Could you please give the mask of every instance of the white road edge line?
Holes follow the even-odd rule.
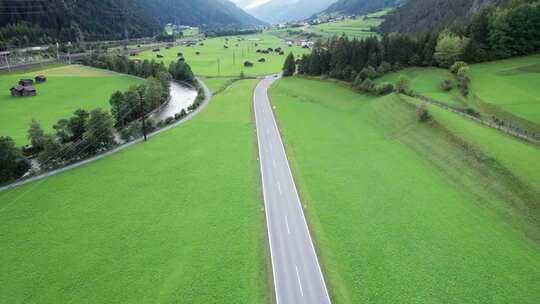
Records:
[[[297,266],[295,266],[296,270],[296,273],[298,281],[300,292],[302,297],[304,297],[304,295],[302,287],[301,280],[299,275],[299,271]]]
[[[285,216],[285,222],[287,231],[289,235],[291,234],[290,231],[288,220],[287,216]]]
[[[317,255],[314,247],[313,242],[305,216],[303,209],[300,205],[301,201],[297,189],[296,184],[292,175],[292,171],[289,164],[288,157],[286,153],[279,129],[277,126],[277,123],[272,110],[271,110],[271,115],[273,120],[274,126],[279,135],[278,137],[281,144],[282,149],[286,159],[286,163],[289,170],[289,176],[294,186],[294,190],[298,200],[300,203],[298,206],[302,214],[302,216],[307,232],[314,255],[315,253],[315,258],[317,265],[319,269],[320,278],[325,288],[325,293],[327,297],[328,303],[331,303],[327,288]],[[270,97],[267,95],[269,103],[271,102]]]
[[[267,225],[267,231],[268,235],[271,258],[271,262],[273,271],[273,278],[276,301],[276,304],[279,304],[279,299],[278,286],[276,281],[275,268],[274,253],[272,249],[272,241],[270,225],[267,202],[266,198],[267,196],[265,187],[264,170],[262,159],[261,142],[260,129],[256,127],[257,131],[257,136],[259,155],[261,171],[262,186],[263,190],[263,194],[265,209],[265,214]],[[258,88],[264,80],[262,80],[255,89],[253,93],[253,103],[255,115],[256,123],[259,121],[257,108],[255,104],[257,91]]]

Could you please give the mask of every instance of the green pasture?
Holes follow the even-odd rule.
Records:
[[[324,81],[290,78],[278,81],[271,89],[270,93],[289,157],[302,198],[334,303],[536,303],[540,295],[540,224],[540,186],[540,149],[440,109],[427,107],[435,119],[429,123],[419,124],[415,114],[416,101],[393,95],[378,98],[357,94],[344,85]]]
[[[257,80],[239,81],[228,90],[215,97],[207,108],[192,121],[114,155],[73,170],[11,190],[0,193],[0,303],[247,303],[269,303],[269,290],[263,205],[260,197],[255,132],[251,113],[252,93]]]
[[[221,92],[230,86],[236,81],[240,78],[228,77],[220,77],[218,78],[205,78],[204,81],[205,83],[213,94],[217,94]]]
[[[0,136],[11,136],[19,146],[28,143],[26,136],[31,120],[36,119],[47,132],[52,131],[52,127],[59,119],[70,117],[74,111],[81,108],[88,110],[99,107],[109,109],[109,97],[115,90],[125,90],[131,85],[142,82],[136,78],[111,72],[78,65],[47,68],[40,70],[34,70],[30,72],[17,72],[0,75]],[[36,84],[37,96],[33,97],[11,97],[10,88],[18,83],[21,78],[32,78],[41,74],[47,75],[47,82],[42,84]]]
[[[202,42],[204,45],[199,45],[188,47],[176,47],[169,49],[162,48],[159,53],[152,52],[153,51],[144,52],[131,59],[146,59],[150,60],[154,59],[158,62],[164,62],[167,66],[170,62],[178,59],[178,53],[181,52],[186,60],[190,65],[194,73],[198,75],[215,77],[218,76],[238,77],[242,71],[248,76],[264,75],[281,72],[286,55],[290,52],[299,55],[311,51],[302,48],[298,46],[288,47],[286,42],[271,35],[262,34],[258,35],[254,35],[223,37],[209,39]],[[274,53],[267,55],[256,53],[257,49],[278,48],[281,47],[285,52],[284,56]],[[253,63],[254,67],[244,67],[244,61],[249,61]],[[260,58],[264,58],[267,62],[258,62]],[[158,54],[162,55],[164,58],[157,58]],[[224,48],[226,44],[230,48]],[[198,51],[201,55],[196,55]]]
[[[470,65],[471,90],[469,98],[463,98],[457,89],[445,93],[440,87],[441,80],[452,77],[450,72],[444,69],[432,68],[408,68],[396,73],[391,73],[377,80],[379,82],[387,81],[395,82],[401,74],[407,75],[411,80],[411,86],[414,91],[421,94],[460,108],[472,108],[490,118],[494,116],[503,119],[526,129],[540,131],[540,55],[524,57]]]
[[[377,34],[372,29],[379,26],[384,19],[382,18],[386,12],[384,10],[382,14],[381,12],[364,16],[359,16],[355,19],[351,19],[312,26],[305,29],[308,32],[312,32],[327,37],[336,36],[334,35],[340,36],[344,34],[351,38],[356,38],[360,39],[375,35]]]

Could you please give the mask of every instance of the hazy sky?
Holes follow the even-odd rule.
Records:
[[[242,8],[247,10],[252,9],[259,6],[272,1],[273,0],[230,0],[235,3]]]

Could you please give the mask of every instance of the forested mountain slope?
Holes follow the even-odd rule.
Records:
[[[386,8],[395,7],[403,3],[406,0],[339,0],[326,9],[323,13],[328,14],[338,13],[349,14],[362,14],[374,11],[379,9]]]
[[[150,36],[160,32],[164,24],[171,22],[184,25],[235,26],[254,25],[262,23],[227,0],[80,0],[41,0],[31,1],[9,0],[0,0],[0,25],[3,29],[0,33],[0,41],[7,41],[11,39],[25,37],[27,44],[37,43],[39,39],[44,40],[59,39],[65,41],[75,41],[81,38],[89,40],[105,39],[110,40],[124,38],[126,28],[129,36],[134,37]],[[16,28],[8,25],[20,24]],[[23,22],[27,26],[20,26]],[[42,41],[46,43],[51,41]]]
[[[385,21],[381,26],[382,31],[387,32],[401,32],[410,33],[423,32],[455,25],[459,25],[465,23],[467,19],[482,8],[504,2],[504,0],[408,0],[406,3],[387,16]]]

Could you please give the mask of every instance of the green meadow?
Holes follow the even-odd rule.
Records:
[[[74,111],[81,108],[88,110],[99,107],[108,109],[110,95],[117,90],[125,90],[131,85],[142,82],[136,78],[111,72],[78,65],[60,66],[27,72],[17,72],[0,75],[0,132],[0,136],[11,136],[19,146],[28,143],[26,136],[31,120],[35,118],[46,132],[52,131],[52,127],[59,119],[70,117]],[[40,74],[47,76],[47,82],[42,84],[36,84],[37,96],[33,97],[11,97],[10,88],[18,83],[21,78],[33,78]]]
[[[540,224],[540,175],[540,148],[519,141],[439,108],[427,107],[433,117],[431,123],[417,123],[415,111],[418,101],[395,95],[378,98],[357,94],[346,86],[326,81],[290,78],[278,81],[271,89],[270,94],[291,164],[334,303],[536,303],[540,297]]]
[[[252,95],[256,80],[243,80],[213,98],[209,106],[194,119],[181,126],[101,160],[70,171],[5,192],[0,192],[0,295],[0,303],[267,303],[270,296],[265,230],[259,186],[255,131],[251,113]]]
[[[407,75],[411,80],[411,86],[414,91],[421,94],[460,108],[471,108],[483,114],[488,118],[495,116],[527,129],[540,132],[540,55],[531,56],[471,65],[470,69],[471,89],[469,98],[463,98],[457,89],[445,93],[440,87],[441,80],[453,77],[447,70],[435,68],[409,68],[399,72],[386,75],[376,81],[381,82],[386,81],[395,82],[400,74]]]
[[[356,38],[360,39],[375,35],[377,34],[372,30],[377,27],[384,21],[383,16],[387,13],[387,9],[383,11],[363,16],[359,16],[355,19],[351,19],[312,26],[304,30],[307,32],[312,32],[320,35],[324,37],[338,36],[345,35],[351,38]]]
[[[139,56],[131,57],[133,59],[146,59],[150,60],[154,59],[158,62],[164,62],[167,66],[170,62],[178,59],[178,53],[182,53],[185,59],[190,65],[194,73],[197,75],[213,77],[219,76],[238,77],[242,71],[247,76],[265,75],[280,72],[287,54],[292,51],[295,55],[300,55],[309,51],[298,46],[288,47],[286,42],[274,36],[265,34],[254,35],[223,37],[209,39],[202,42],[202,46],[198,44],[190,47],[176,47],[168,49],[162,48],[159,53],[149,51],[141,53]],[[280,47],[285,51],[285,55],[280,55],[274,52],[267,55],[255,52],[259,49],[262,50],[269,48],[275,49]],[[249,61],[253,63],[254,67],[244,67],[244,61]],[[257,62],[264,57],[266,62]],[[163,55],[163,58],[157,58],[157,54]],[[223,47],[228,44],[228,48]]]

